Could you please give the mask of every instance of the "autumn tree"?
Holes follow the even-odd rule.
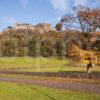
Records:
[[[85,40],[83,44],[86,46],[83,46],[87,48],[84,49],[82,44],[81,50],[82,49],[89,52],[93,51],[92,50],[92,46],[95,41],[95,35],[96,31],[100,28],[100,9],[94,9],[86,7],[78,6],[79,7],[74,7],[73,12],[62,17],[61,22],[64,28],[67,29],[73,29],[77,30],[81,32],[83,37],[84,37],[84,41]],[[89,63],[87,65],[87,72],[89,71],[92,66],[92,60],[91,53],[90,54],[87,59],[88,59]],[[91,65],[91,66],[89,66],[90,63]]]

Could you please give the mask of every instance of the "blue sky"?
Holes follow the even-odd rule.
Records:
[[[14,25],[14,23],[29,23],[33,24],[33,25],[38,23],[40,22],[44,22],[52,24],[53,27],[60,19],[60,18],[68,12],[70,12],[70,9],[74,6],[81,5],[79,4],[84,5],[86,5],[92,7],[100,7],[100,0],[0,0],[0,31],[4,28],[10,25]]]

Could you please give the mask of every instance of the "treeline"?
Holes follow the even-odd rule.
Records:
[[[63,38],[65,38],[64,35],[58,32],[54,31],[50,31],[46,33],[42,34],[37,32],[35,32],[31,30],[8,30],[10,31],[5,31],[0,34],[0,56],[10,56],[8,57],[15,56],[30,56],[34,57],[38,56],[42,56],[46,57],[55,56],[61,57],[62,56],[66,56],[66,47],[64,46],[65,42]]]
[[[6,56],[10,57],[15,56],[19,57],[24,56],[28,56],[35,57],[39,56],[48,57],[54,56],[55,57],[60,57],[60,58],[64,57],[68,57],[75,58],[75,60],[79,59],[80,60],[81,58],[84,59],[86,55],[84,52],[85,50],[86,52],[86,47],[87,43],[85,38],[80,32],[76,32],[71,30],[65,31],[61,31],[59,32],[54,30],[46,32],[47,33],[42,33],[42,34],[36,31],[28,30],[10,30],[6,31],[3,31],[0,35],[0,56],[2,57]],[[97,40],[93,45],[93,50],[96,51],[95,54],[98,53],[97,56],[98,56],[100,50],[100,46],[99,43],[100,43],[99,41],[97,45]],[[88,53],[87,51],[86,53]]]

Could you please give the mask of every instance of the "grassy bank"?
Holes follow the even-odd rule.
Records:
[[[69,60],[65,59],[49,58],[45,58],[41,57],[37,58],[23,57],[1,57],[0,60],[0,69],[6,68],[10,69],[8,68],[15,68],[17,72],[18,71],[22,71],[35,72],[52,72],[67,71],[85,71],[86,69],[86,67],[84,66],[80,66],[82,65],[81,63],[77,65],[79,66],[74,65],[69,63]],[[96,72],[100,72],[100,67],[93,67],[93,71]],[[70,66],[68,65],[70,64]]]
[[[32,99],[37,100],[100,100],[100,95],[96,94],[88,93],[77,92],[67,91],[55,89],[45,88],[37,86],[31,85],[19,84],[13,83],[9,83],[1,82],[0,85],[0,100],[34,100]]]

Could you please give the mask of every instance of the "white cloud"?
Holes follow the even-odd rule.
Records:
[[[28,4],[28,1],[30,0],[19,0],[19,1],[25,8]]]
[[[54,8],[55,9],[61,12],[65,11],[67,8],[67,0],[52,0],[51,2]]]
[[[74,6],[83,5],[83,6],[89,1],[87,0],[72,0],[74,5]]]
[[[79,5],[91,7],[97,7],[99,5],[100,1],[100,0],[72,0],[73,4],[73,6],[78,6]]]

